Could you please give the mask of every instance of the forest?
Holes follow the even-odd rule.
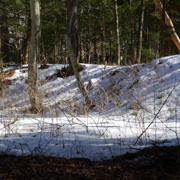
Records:
[[[143,179],[180,179],[180,54],[180,0],[174,0],[28,0],[0,0],[0,179],[126,179],[134,180]]]
[[[139,62],[144,63],[149,61],[155,58],[174,54],[178,54],[178,50],[172,41],[167,26],[163,22],[165,18],[160,15],[155,6],[153,0],[125,0],[121,1],[105,0],[85,0],[87,1],[77,0],[78,19],[80,36],[80,45],[81,53],[79,62],[88,63],[93,63],[102,64],[106,62],[108,64],[119,64],[123,65],[132,64]],[[1,56],[4,62],[14,62],[18,64],[27,64],[28,59],[28,47],[30,39],[31,22],[29,1],[25,0],[1,0],[1,12],[0,16],[1,20]],[[40,52],[38,62],[41,63],[68,63],[67,59],[68,55],[65,40],[65,36],[67,28],[66,23],[66,8],[64,0],[59,1],[55,0],[52,1],[44,0],[40,3],[41,9],[41,29]],[[171,18],[178,35],[180,33],[179,20],[180,15],[179,10],[180,6],[178,0],[165,0],[161,2],[165,4],[163,12],[165,9]],[[142,41],[142,47],[139,47],[140,41]]]

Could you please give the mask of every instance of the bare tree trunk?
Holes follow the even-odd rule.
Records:
[[[104,17],[103,20],[103,24],[101,28],[102,30],[102,54],[101,52],[102,56],[103,63],[105,66],[106,62],[106,58],[105,45],[105,32],[104,21]]]
[[[79,61],[80,55],[80,37],[78,24],[77,13],[77,7],[76,0],[66,0],[67,14],[67,28],[66,43],[70,58],[74,73],[76,77],[78,85],[80,91],[84,101],[88,109],[92,107],[92,103],[89,98],[85,89],[79,72],[78,71],[78,67],[77,62]]]
[[[115,22],[115,26],[116,40],[116,61],[118,64],[119,66],[120,64],[120,42],[119,27],[119,22],[118,11],[117,0],[114,0],[114,12]]]
[[[81,54],[80,61],[81,63],[85,63],[85,55],[84,48],[84,44],[83,40],[82,35],[80,36],[81,40]]]
[[[85,44],[85,49],[84,47],[85,51],[85,63],[88,63],[88,33],[86,33]]]
[[[95,63],[98,63],[98,59],[97,50],[97,42],[96,33],[94,36],[94,59]],[[94,63],[94,62],[93,61],[93,63]]]
[[[28,14],[27,19],[28,19],[27,24],[26,38],[25,42],[25,46],[24,55],[23,64],[28,64],[29,49],[30,40],[31,32],[31,23],[30,14]]]
[[[22,57],[21,59],[22,53],[22,35],[20,31],[19,32],[20,20],[20,14],[18,13],[16,17],[17,22],[16,35],[16,45],[17,57],[16,55],[17,59],[17,64],[22,65]]]
[[[92,63],[91,62],[91,51],[92,47],[91,49],[92,43],[92,27],[90,22],[88,25],[88,53],[87,51],[88,55],[87,53],[88,60],[88,64]],[[88,6],[88,14],[92,13],[91,12],[91,5],[89,1]]]
[[[88,55],[87,53],[88,59],[88,64],[92,63],[91,62],[91,53],[92,39],[92,29],[90,23],[88,26]]]
[[[0,46],[2,54],[1,53],[2,59],[3,61],[8,62],[9,62],[9,33],[8,26],[6,24],[8,20],[7,16],[3,13],[0,17],[0,36],[1,34],[0,38],[1,38],[0,42]],[[2,5],[3,8],[3,0],[0,0],[0,2]]]
[[[39,48],[41,32],[40,23],[40,7],[39,0],[30,0],[31,21],[31,36],[29,50],[28,69],[28,83],[29,93],[29,97],[33,112],[39,112],[42,110],[42,106],[40,100],[38,89],[38,85],[37,64],[37,57],[39,53]]]
[[[139,63],[141,62],[141,58],[142,46],[142,37],[143,31],[144,19],[145,5],[145,0],[141,0],[141,7],[142,7],[140,19],[139,23],[138,38],[137,54],[136,62]]]
[[[173,41],[177,48],[180,53],[180,40],[176,32],[173,24],[169,16],[165,10],[164,14],[165,12],[165,23],[168,28],[169,31],[171,36],[172,41]],[[161,2],[158,0],[154,0],[154,3],[161,16],[163,16],[163,8]]]
[[[27,37],[26,41],[27,41],[26,43],[26,47],[25,52],[23,64],[28,64],[29,48],[30,41],[30,37]]]
[[[109,63],[113,64],[112,51],[112,41],[110,37],[109,39]]]
[[[136,18],[134,17],[134,13],[131,12],[130,15],[130,19],[131,35],[131,41],[130,52],[130,56],[128,64],[134,64],[136,61],[137,54],[137,50],[136,35],[136,24],[135,20]],[[129,6],[132,7],[132,5],[133,1],[129,0]]]
[[[55,36],[54,43],[54,61],[56,65],[58,62],[59,48],[60,40],[58,36],[57,27],[57,21],[55,17],[54,24],[55,24],[54,29],[54,38]]]
[[[160,50],[159,52],[161,56],[167,55],[167,51],[166,48],[167,46],[165,44],[166,40],[165,40],[167,35],[166,31],[165,16],[166,8],[166,4],[165,0],[163,0],[163,4],[162,17],[162,21],[160,33],[160,41],[159,46],[160,46],[159,50]]]
[[[1,50],[3,54],[1,55],[5,58],[2,59],[6,62],[9,62],[9,39],[8,35],[9,31],[8,32],[8,27],[4,27],[6,26],[2,27],[1,28]]]

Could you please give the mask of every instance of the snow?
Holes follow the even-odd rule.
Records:
[[[82,64],[86,67],[81,73],[82,79],[87,90],[89,97],[96,105],[91,111],[87,112],[77,85],[76,78],[72,76],[65,78],[52,77],[55,73],[57,69],[61,69],[65,65],[49,65],[48,69],[38,70],[39,90],[43,104],[45,110],[43,114],[32,114],[28,111],[30,107],[28,96],[27,77],[27,65],[21,68],[16,68],[13,76],[8,78],[12,83],[4,90],[0,99],[0,151],[3,152],[18,155],[45,155],[58,156],[68,158],[87,158],[94,160],[110,159],[115,156],[128,152],[133,152],[137,149],[151,146],[155,143],[159,145],[179,145],[180,125],[180,55],[175,55],[154,60],[146,64],[142,64],[129,66],[108,66],[92,64]],[[90,79],[93,85],[88,89],[87,86]]]

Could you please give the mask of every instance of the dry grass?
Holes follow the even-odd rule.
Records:
[[[3,94],[3,89],[7,87],[6,86],[11,84],[11,80],[6,79],[9,77],[12,77],[14,74],[15,72],[16,71],[12,69],[8,71],[3,73],[0,73],[0,98]]]

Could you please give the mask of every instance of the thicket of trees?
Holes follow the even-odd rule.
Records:
[[[172,41],[169,34],[168,29],[163,22],[164,21],[155,7],[153,0],[85,0],[77,0],[77,6],[79,23],[80,37],[80,55],[79,62],[92,63],[103,63],[130,64],[142,62],[146,62],[156,57],[180,53]],[[30,8],[29,0],[0,0],[0,31],[1,47],[0,56],[3,61],[6,62],[12,61],[19,64],[23,64],[28,62],[28,53],[30,38],[31,27]],[[66,28],[66,5],[65,0],[41,0],[41,28],[42,34],[40,44],[40,55],[38,61],[42,63],[68,63],[68,54],[65,40]],[[177,34],[180,34],[179,20],[180,14],[180,2],[176,0],[161,0],[162,3],[167,11],[174,24]]]
[[[179,53],[180,51],[180,41],[178,35],[180,28],[178,26],[180,15],[178,11],[180,8],[180,3],[176,1],[164,0],[128,0],[119,1],[115,0],[50,0],[0,0],[0,67],[2,72],[3,63],[7,63],[14,62],[18,64],[28,64],[28,83],[29,97],[33,112],[39,112],[43,110],[42,104],[38,93],[37,63],[69,63],[69,70],[74,72],[81,93],[88,110],[94,106],[88,96],[78,71],[78,62],[88,63],[119,64],[117,65],[131,64],[145,62],[157,57]],[[175,28],[166,11],[167,9],[175,25]]]

